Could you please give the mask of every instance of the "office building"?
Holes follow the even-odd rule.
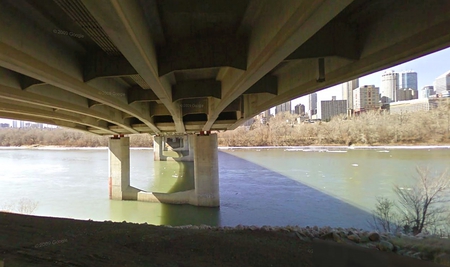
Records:
[[[400,79],[399,88],[400,89],[410,88],[416,91],[418,90],[418,82],[417,73],[412,71],[409,71],[405,72],[401,72],[399,76]]]
[[[321,120],[325,121],[329,121],[330,120],[335,116],[348,113],[347,112],[347,100],[332,100],[328,101],[321,101]]]
[[[397,101],[405,101],[409,100],[418,99],[418,91],[411,88],[402,88],[397,90],[397,98],[396,96]]]
[[[429,98],[434,95],[436,94],[434,90],[434,86],[426,86],[422,88],[419,93],[419,99]]]
[[[397,101],[396,97],[397,93],[397,91],[399,88],[399,75],[393,71],[391,72],[386,72],[382,74],[381,91],[381,98],[382,104],[386,104]]]
[[[304,105],[300,104],[299,104],[295,106],[294,109],[294,113],[301,116],[305,115],[306,110]]]
[[[291,110],[291,101],[289,101],[287,102],[276,106],[275,111],[275,115],[276,115],[282,112],[287,112],[292,113]]]
[[[313,93],[309,95],[309,111],[310,119],[316,119],[317,117],[317,93]]]
[[[434,89],[437,95],[438,95],[441,97],[447,97],[449,96],[450,88],[450,71],[447,71],[447,72],[441,75],[435,79],[434,84]]]
[[[359,79],[355,79],[353,80],[352,80],[342,84],[342,98],[343,100],[347,100],[347,113],[350,117],[353,112],[354,101],[353,98],[353,90],[354,90],[359,87]]]
[[[353,92],[354,105],[353,108],[355,113],[365,112],[366,111],[373,110],[377,110],[381,108],[380,97],[379,88],[374,86],[375,85],[365,85],[355,89]]]

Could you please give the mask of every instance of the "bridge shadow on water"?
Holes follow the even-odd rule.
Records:
[[[146,203],[138,204],[149,205],[156,205],[144,209],[155,214],[159,214],[158,222],[163,225],[198,225],[203,224],[210,225],[233,226],[240,224],[245,225],[279,225],[320,226],[368,228],[367,220],[373,218],[370,213],[300,182],[251,162],[219,150],[219,167],[221,207],[217,208],[197,207],[189,205],[181,205]],[[159,192],[175,192],[193,189],[194,185],[193,175],[194,171],[193,162],[179,162],[173,161],[154,164],[155,179],[154,184]],[[158,186],[159,179],[174,179],[178,179],[170,183],[170,186]]]

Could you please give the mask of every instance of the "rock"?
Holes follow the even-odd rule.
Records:
[[[360,242],[363,243],[369,243],[370,241],[369,237],[367,236],[361,236],[360,238]]]
[[[372,241],[379,241],[380,239],[380,235],[376,232],[371,232],[368,236],[369,240]]]
[[[249,229],[253,231],[257,230],[260,228],[254,225],[251,226],[249,226]]]
[[[313,230],[318,231],[319,231],[319,230],[318,226],[314,226],[313,229]]]
[[[244,226],[240,224],[236,226],[235,229],[240,230],[244,230]]]
[[[356,233],[351,230],[349,231],[348,231],[347,235],[353,235]]]
[[[395,246],[391,243],[386,241],[381,241],[377,246],[377,248],[381,251],[393,251],[394,247]]]
[[[341,242],[341,239],[337,233],[333,231],[321,236],[320,238],[324,240],[332,240],[339,243]]]
[[[356,243],[360,243],[361,241],[361,239],[358,235],[354,234],[350,234],[352,235],[348,235],[347,238],[348,239]]]

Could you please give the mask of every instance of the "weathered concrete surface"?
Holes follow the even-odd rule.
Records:
[[[217,134],[212,134],[208,135],[194,135],[192,139],[195,151],[194,158],[195,195],[195,199],[193,205],[213,207],[220,206],[219,183],[218,158],[218,153]]]
[[[450,2],[446,0],[413,1],[371,0],[216,0],[206,5],[203,0],[100,1],[83,0],[51,1],[0,0],[0,107],[0,117],[36,121],[69,127],[102,135],[141,133],[160,135],[195,133],[202,131],[234,129],[253,116],[283,102],[446,48],[450,46]],[[323,60],[323,81],[318,82],[319,59]]]
[[[109,164],[110,194],[110,198],[114,200],[136,200],[138,199],[137,195],[140,190],[131,186],[130,185],[130,166],[129,137],[122,137],[118,138],[109,138]]]

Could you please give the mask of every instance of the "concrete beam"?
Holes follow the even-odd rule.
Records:
[[[121,55],[117,56],[107,55],[104,51],[99,51],[91,54],[88,54],[85,58],[83,72],[84,81],[87,82],[93,79],[100,78],[122,77],[125,76],[137,75],[137,72],[126,59]]]
[[[74,123],[69,122],[61,120],[44,118],[37,116],[31,115],[26,115],[15,113],[6,112],[0,111],[0,117],[3,118],[15,120],[30,121],[32,121],[38,123],[43,123],[53,125],[57,125],[63,127],[65,127],[91,133],[88,129],[88,127]]]
[[[83,4],[95,18],[115,45],[155,93],[161,102],[165,105],[172,116],[176,126],[176,132],[183,133],[185,129],[183,125],[181,108],[173,104],[171,90],[171,86],[168,80],[164,78],[159,78],[157,61],[156,46],[147,27],[147,23],[141,8],[137,1],[120,1],[112,0],[99,2],[86,0],[82,0]]]
[[[277,77],[275,76],[270,75],[266,75],[258,81],[247,90],[243,93],[246,94],[267,93],[274,94],[272,95],[277,95],[278,88],[278,84]]]
[[[193,69],[200,69],[220,67],[230,67],[245,70],[247,66],[247,45],[245,39],[234,36],[225,36],[222,35],[218,36],[199,39],[185,40],[180,43],[169,44],[161,47],[158,54],[159,71],[159,75],[163,76],[174,71]]]
[[[137,102],[141,102],[158,101],[159,99],[156,95],[152,90],[146,90],[141,88],[137,86],[134,86],[128,90],[128,102],[129,104]]]
[[[344,0],[340,1],[330,0],[299,1],[295,0],[284,0],[282,1],[267,1],[255,20],[249,42],[248,58],[246,71],[236,75],[229,74],[224,76],[222,80],[222,99],[215,108],[213,113],[209,115],[208,120],[202,130],[210,130],[220,113],[233,101],[264,76],[310,38],[352,2],[352,0]]]
[[[91,109],[87,107],[82,107],[82,106],[61,100],[39,95],[34,93],[23,91],[22,90],[0,85],[0,98],[5,99],[11,101],[25,103],[31,106],[38,106],[52,108],[58,110],[62,110],[73,113],[83,115],[87,117],[91,117],[95,119],[102,120],[110,123],[115,124],[128,131],[128,132],[137,133],[139,132],[135,130],[129,125],[125,124],[124,120],[115,116],[110,116],[110,114],[105,114]]]
[[[16,12],[7,6],[0,9],[0,66],[55,86],[65,90],[105,104],[123,112],[128,113],[145,123],[157,133],[159,130],[150,122],[148,114],[141,114],[127,104],[124,95],[123,100],[103,93],[99,88],[84,83],[82,79],[82,70],[79,63],[80,54],[66,52],[71,50],[55,40],[56,37],[50,33],[36,28],[30,21],[14,15]]]
[[[172,86],[172,100],[175,101],[182,99],[193,98],[199,98],[210,97],[221,98],[221,85],[220,81],[212,80],[204,80],[182,81]]]
[[[41,81],[24,75],[20,75],[20,82],[21,88],[22,90],[26,90],[33,86],[44,85],[45,83]]]
[[[208,103],[210,99],[203,98],[201,99],[184,99],[179,101],[178,100],[176,104],[181,106],[182,108],[183,116],[190,114],[200,114],[202,113],[207,114],[208,112]]]
[[[296,60],[308,58],[320,58],[324,57],[337,56],[353,60],[359,59],[360,55],[360,48],[356,27],[340,21],[332,20],[315,34],[307,41],[286,58],[286,60]]]
[[[32,107],[28,104],[20,103],[14,104],[13,101],[9,100],[6,103],[4,99],[0,99],[0,111],[1,111],[13,114],[20,114],[25,116],[29,116],[43,118],[53,120],[64,121],[76,124],[94,128],[108,134],[117,134],[117,132],[111,131],[108,127],[107,123],[105,122],[100,125],[99,121],[93,118],[79,115],[62,114],[53,110],[48,108],[36,107]]]

